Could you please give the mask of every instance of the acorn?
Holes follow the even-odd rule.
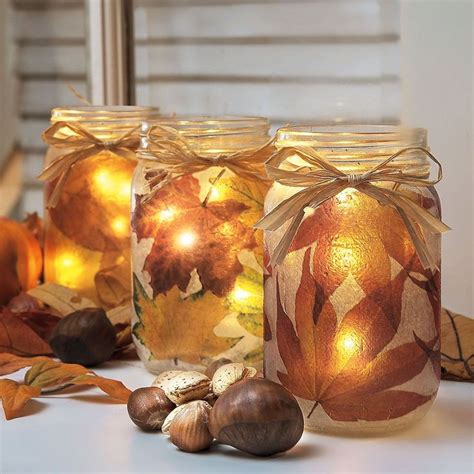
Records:
[[[209,430],[212,436],[220,442],[234,447],[242,451],[259,456],[268,456],[289,450],[300,440],[304,430],[304,421],[302,412],[294,396],[282,386],[269,380],[258,378],[246,378],[229,387],[217,400],[210,413],[209,422]]]
[[[89,367],[98,365],[110,359],[115,349],[116,337],[114,328],[103,309],[97,308],[87,308],[76,311],[70,314],[59,321],[50,338],[49,343],[54,353],[62,362],[69,363],[74,363]]]

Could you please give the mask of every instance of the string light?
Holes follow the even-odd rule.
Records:
[[[360,348],[361,342],[360,337],[353,331],[348,331],[343,333],[338,337],[337,344],[338,349],[343,355],[347,357],[352,355],[357,352],[360,352]]]
[[[158,212],[158,220],[162,222],[164,222],[172,220],[176,213],[176,211],[172,208],[167,208]]]
[[[188,248],[192,247],[197,239],[197,238],[196,234],[190,231],[185,231],[178,235],[177,240],[178,245],[182,247]]]
[[[111,226],[115,233],[119,236],[125,236],[128,234],[129,230],[128,220],[124,217],[120,216],[116,218],[111,222]]]
[[[80,277],[83,271],[83,268],[81,264],[79,259],[74,255],[70,253],[60,253],[55,259],[55,263],[56,279],[59,284],[69,287],[73,288],[77,286],[77,281]]]
[[[235,288],[233,296],[238,301],[243,301],[247,299],[251,296],[250,292],[242,288],[236,287],[238,288]]]
[[[95,192],[108,200],[118,201],[122,204],[128,203],[130,200],[130,179],[131,179],[129,175],[124,173],[111,174],[109,170],[103,168],[99,168],[94,173],[92,177]]]

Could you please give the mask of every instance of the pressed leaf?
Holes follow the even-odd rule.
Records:
[[[41,391],[40,387],[29,386],[7,379],[2,379],[0,382],[0,400],[1,398],[6,419],[9,420],[18,417],[21,412],[29,400],[40,395]]]
[[[51,354],[51,349],[47,343],[27,324],[5,307],[0,313],[0,352],[6,352],[18,355],[29,356],[36,355]]]
[[[45,283],[29,290],[28,294],[36,298],[56,311],[61,315],[64,316],[78,310],[97,306],[90,300],[81,296],[74,291],[64,286],[53,283]]]
[[[164,293],[176,286],[183,292],[187,289],[193,270],[197,270],[204,292],[211,291],[215,296],[223,297],[233,288],[237,277],[244,269],[238,259],[238,255],[242,249],[255,249],[257,245],[253,229],[240,221],[241,215],[249,209],[247,205],[233,199],[203,203],[199,197],[200,188],[198,180],[192,176],[185,176],[175,180],[158,191],[151,200],[144,205],[138,202],[132,218],[133,228],[139,240],[154,237],[154,243],[150,253],[146,259],[144,268],[150,275],[154,296]],[[190,235],[195,239],[189,248],[178,243],[182,234]],[[164,211],[172,213],[172,217],[159,222],[160,216]],[[159,224],[159,232],[155,231]]]
[[[432,398],[412,392],[389,390],[410,380],[421,372],[430,358],[437,339],[423,343],[419,338],[387,351],[382,351],[397,332],[399,318],[394,314],[400,310],[398,299],[402,297],[403,283],[407,277],[407,272],[400,272],[391,284],[376,291],[391,293],[392,297],[368,294],[337,323],[337,318],[327,296],[323,275],[310,273],[310,262],[311,248],[305,251],[300,285],[295,300],[295,326],[282,306],[279,284],[277,280],[277,340],[280,353],[287,373],[278,372],[278,376],[283,385],[300,398],[315,401],[315,406],[320,405],[333,420],[344,421],[367,420],[374,421],[402,416]],[[345,336],[350,337],[353,352],[341,349]],[[393,406],[387,405],[393,401]]]
[[[134,283],[135,293],[134,298],[135,310],[140,321],[134,325],[133,332],[134,336],[144,343],[156,359],[176,359],[195,364],[202,363],[203,359],[215,356],[225,351],[238,342],[239,338],[217,337],[213,329],[227,316],[223,298],[219,298],[210,292],[195,294],[183,300],[176,286],[165,295],[159,295],[153,300],[147,296],[138,278],[134,274]]]
[[[8,353],[0,353],[0,376],[7,375],[15,372],[26,367],[30,367],[36,363],[51,360],[49,357],[42,356],[30,357],[23,357]]]

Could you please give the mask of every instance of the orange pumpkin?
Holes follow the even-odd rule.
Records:
[[[27,290],[37,285],[42,269],[42,254],[40,245],[37,239],[29,229],[22,223],[11,220],[7,218],[0,218],[0,305],[6,304],[14,296],[22,290]]]

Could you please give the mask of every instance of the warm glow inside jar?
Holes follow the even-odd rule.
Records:
[[[403,220],[394,208],[387,206],[353,188],[347,188],[335,197],[325,202],[317,209],[308,209],[283,263],[268,270],[265,283],[265,376],[281,383],[296,395],[304,413],[307,429],[346,434],[381,434],[400,429],[421,418],[432,404],[439,386],[440,372],[439,339],[440,317],[440,272],[423,269]],[[404,129],[368,126],[355,128],[288,127],[278,130],[276,148],[308,147],[347,174],[360,174],[372,168],[404,147],[426,147],[426,131],[422,129]],[[438,196],[432,187],[416,188],[403,185],[398,189],[437,217],[441,211]],[[390,165],[424,178],[429,172],[429,162],[420,151],[412,151],[399,157]],[[301,189],[274,183],[265,201],[265,213]],[[287,223],[276,231],[265,233],[265,254],[267,263],[287,227]],[[426,245],[440,266],[440,236],[426,235]],[[305,165],[295,156],[292,163]],[[393,183],[377,183],[377,186],[393,186]]]
[[[130,295],[130,203],[131,181],[136,162],[134,154],[139,142],[139,127],[141,122],[156,113],[151,108],[126,106],[114,107],[85,106],[52,109],[51,124],[64,124],[54,135],[57,145],[49,147],[46,157],[46,166],[64,155],[83,151],[92,145],[90,137],[81,137],[66,125],[79,126],[98,140],[111,143],[133,130],[136,137],[136,148],[129,150],[129,157],[122,156],[111,148],[99,147],[85,158],[77,161],[71,168],[56,205],[46,209],[45,216],[46,231],[45,236],[45,280],[72,288],[98,305],[107,309],[129,303]],[[46,184],[45,195],[47,203],[58,180]]]
[[[201,370],[214,360],[223,357],[257,367],[261,366],[263,355],[263,234],[252,227],[262,215],[264,198],[269,186],[267,181],[242,177],[226,167],[212,166],[194,173],[185,172],[166,183],[158,183],[158,189],[150,199],[146,199],[150,180],[159,174],[156,161],[161,159],[160,152],[154,152],[153,139],[167,137],[166,131],[153,131],[154,126],[166,126],[178,131],[178,136],[192,152],[201,157],[212,158],[230,155],[261,147],[268,141],[268,121],[262,118],[240,117],[207,118],[207,117],[166,119],[144,125],[144,135],[133,185],[132,246],[134,304],[133,334],[139,354],[148,369],[153,372],[176,368]],[[170,135],[171,146],[176,145]]]

